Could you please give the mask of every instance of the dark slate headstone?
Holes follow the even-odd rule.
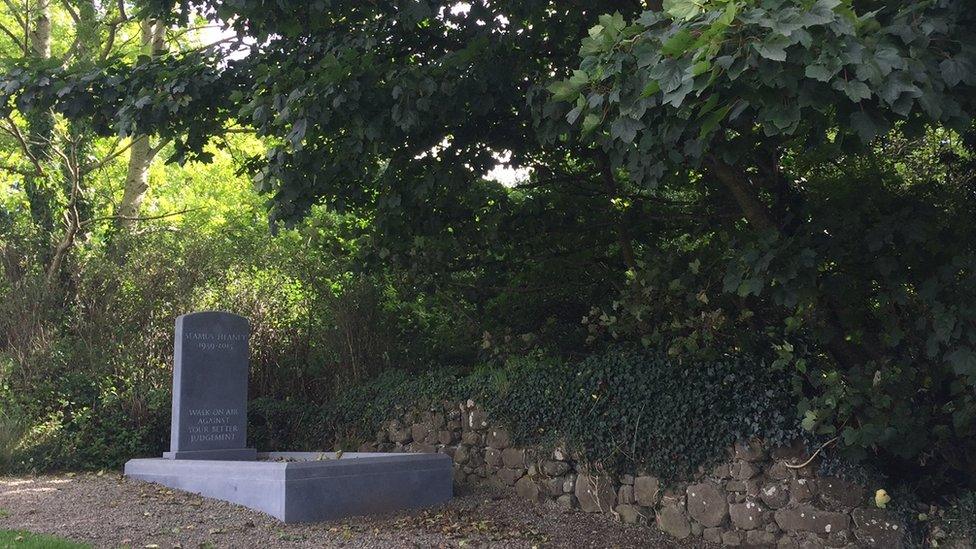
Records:
[[[246,447],[246,440],[249,325],[247,319],[230,313],[212,311],[181,315],[176,322],[172,410],[171,451],[164,453],[164,457],[172,459],[256,460],[256,449]]]

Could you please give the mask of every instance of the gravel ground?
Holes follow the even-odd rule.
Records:
[[[152,484],[129,481],[116,475],[70,474],[19,478],[0,476],[0,529],[20,529],[57,535],[98,547],[175,548],[226,547],[230,548],[381,547],[554,547],[593,548],[625,547],[656,548],[689,546],[669,540],[654,527],[618,524],[610,517],[560,509],[551,504],[537,505],[485,488],[465,488],[447,505],[427,510],[351,519],[328,523],[286,525],[266,515],[233,504],[208,499]]]

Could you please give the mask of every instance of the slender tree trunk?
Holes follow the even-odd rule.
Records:
[[[123,196],[116,212],[116,224],[118,228],[129,230],[135,225],[142,203],[149,188],[148,174],[150,165],[153,157],[149,137],[145,135],[134,136],[130,151],[128,169]]]
[[[639,269],[636,259],[629,228],[626,222],[625,213],[621,212],[616,218],[615,225],[622,258],[626,267],[636,273]],[[612,201],[616,197],[619,192],[619,186],[613,171],[610,159],[606,154],[601,151],[597,153],[598,155],[598,162],[602,179]],[[611,201],[610,207],[612,211],[614,207]]]
[[[30,33],[30,38],[32,54],[35,58],[48,59],[51,55],[51,17],[50,8],[51,0],[38,0],[33,12],[28,14],[28,17],[33,17],[35,23]]]
[[[44,174],[36,173],[25,177],[25,189],[33,221],[40,231],[43,241],[39,244],[43,254],[47,254],[50,238],[54,230],[55,220],[54,208],[55,192]],[[25,14],[27,22],[34,22],[29,33],[29,49],[27,55],[30,62],[43,62],[51,57],[51,37],[50,0],[38,0],[37,4]],[[49,158],[49,151],[54,125],[53,115],[48,112],[37,112],[26,115],[27,128],[26,139],[27,153],[41,164]]]
[[[706,160],[707,166],[712,173],[731,193],[747,221],[758,230],[779,229],[767,207],[758,197],[748,179],[734,168],[713,157]]]
[[[149,189],[149,168],[158,150],[152,147],[148,135],[139,134],[134,136],[130,152],[129,162],[126,181],[122,199],[116,211],[116,227],[123,230],[131,230],[138,219],[141,205]],[[165,24],[160,21],[147,21],[141,22],[143,47],[150,57],[156,57],[164,51]]]

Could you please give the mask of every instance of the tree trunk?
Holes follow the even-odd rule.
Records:
[[[134,226],[139,214],[141,204],[144,199],[149,187],[148,174],[153,155],[148,136],[144,135],[134,136],[130,151],[128,169],[123,196],[116,212],[116,226],[121,229],[130,230]]]
[[[37,173],[25,177],[25,192],[27,196],[32,218],[45,240],[39,243],[42,254],[49,254],[48,248],[55,222],[55,192],[45,174]],[[43,62],[51,57],[51,37],[50,0],[39,0],[35,6],[25,14],[27,21],[35,21],[29,33],[29,44],[28,59],[32,62]],[[54,120],[52,114],[48,112],[28,113],[25,117],[27,125],[26,153],[41,164],[49,158],[49,149],[54,127]]]
[[[779,229],[778,225],[773,219],[767,207],[756,195],[747,177],[731,166],[711,156],[706,162],[708,168],[713,174],[731,193],[747,221],[758,230]]]
[[[33,12],[28,14],[28,17],[34,16],[35,24],[30,33],[30,39],[32,54],[35,58],[44,59],[50,58],[51,54],[51,29],[50,8],[51,0],[38,0]]]
[[[116,227],[123,230],[131,230],[138,220],[141,205],[149,188],[149,168],[158,149],[151,146],[148,135],[138,134],[133,137],[126,180],[122,199],[116,211]],[[150,21],[146,20],[141,22],[143,50],[151,57],[156,57],[164,51],[164,40],[166,25],[161,21]]]
[[[635,273],[640,270],[637,263],[628,225],[626,223],[625,212],[620,212],[614,222],[623,261],[627,268]],[[611,215],[613,215],[614,206],[612,202],[619,192],[619,186],[613,171],[610,159],[604,152],[598,150],[597,154],[600,172],[611,201],[610,208]]]

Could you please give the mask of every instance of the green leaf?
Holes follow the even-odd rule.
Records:
[[[674,18],[680,20],[687,20],[696,16],[702,12],[702,8],[698,1],[691,0],[663,0],[663,10]]]
[[[664,55],[675,56],[679,56],[685,53],[694,42],[695,40],[690,31],[686,29],[682,29],[667,40],[661,47],[661,51]]]
[[[664,60],[652,68],[647,74],[659,84],[662,91],[669,93],[679,88],[682,84],[684,77],[684,72],[680,63],[669,60]]]
[[[562,80],[553,83],[546,88],[553,94],[553,99],[556,101],[568,101],[574,98],[579,92],[579,87],[568,80]]]
[[[764,58],[776,61],[786,61],[786,53],[785,48],[791,45],[791,41],[785,36],[781,34],[771,33],[762,43],[754,45],[758,53]]]
[[[816,425],[817,421],[817,416],[815,412],[808,410],[804,415],[804,417],[801,422],[801,425],[803,429],[809,432],[812,432]]]
[[[706,72],[711,68],[711,64],[708,60],[704,60],[699,62],[695,63],[692,68],[692,75],[697,76]]]
[[[950,58],[942,61],[939,66],[945,83],[949,86],[955,86],[967,78],[968,72],[966,65],[963,61],[958,58]]]
[[[814,64],[812,65],[808,65],[805,69],[805,75],[806,77],[815,79],[822,82],[827,82],[839,71],[833,70],[825,65],[819,64]]]
[[[731,104],[723,107],[711,113],[702,124],[699,134],[699,138],[703,138],[714,130],[725,117],[728,113],[732,106]]]
[[[582,125],[582,131],[584,135],[590,133],[599,125],[601,121],[600,116],[595,113],[588,113],[584,118]]]
[[[661,88],[656,80],[651,80],[644,88],[640,96],[642,98],[649,97],[659,92]]]
[[[636,136],[636,132],[643,128],[643,124],[638,120],[628,117],[620,117],[611,124],[610,134],[612,138],[619,139],[627,143],[632,142]]]
[[[870,116],[863,111],[857,111],[851,115],[850,121],[853,128],[856,131],[863,142],[868,143],[879,134],[879,129]]]
[[[834,88],[844,92],[853,102],[860,102],[861,100],[870,98],[872,94],[870,90],[866,84],[857,80],[839,80],[834,83]]]

